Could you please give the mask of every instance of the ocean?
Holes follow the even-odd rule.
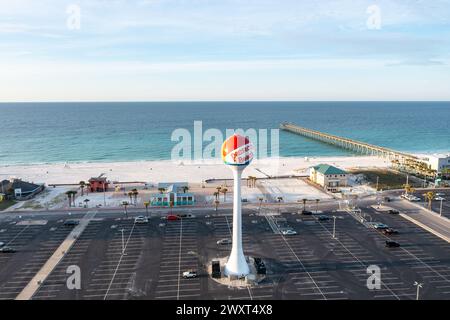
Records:
[[[193,134],[194,121],[202,121],[203,132],[210,128],[216,128],[225,133],[225,129],[277,129],[280,123],[287,121],[309,128],[355,139],[405,152],[418,153],[444,153],[450,151],[450,102],[147,102],[131,102],[98,103],[0,103],[1,136],[0,147],[0,165],[47,163],[155,160],[170,159],[172,148],[177,144],[171,140],[172,132],[178,128],[186,128]],[[348,156],[354,153],[280,130],[280,156]]]

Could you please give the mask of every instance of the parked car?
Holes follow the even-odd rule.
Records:
[[[172,221],[179,220],[180,218],[179,216],[175,215],[168,215],[166,219],[170,221]]]
[[[389,211],[388,209],[388,214],[399,214],[399,211],[398,210],[390,209]]]
[[[302,209],[301,214],[306,215],[312,215],[312,212],[307,210],[303,210]]]
[[[220,265],[220,261],[214,260],[212,262],[212,277],[215,278],[221,278],[221,272]]]
[[[79,221],[75,220],[67,220],[64,222],[64,226],[77,226],[79,223]]]
[[[229,239],[222,239],[217,241],[217,245],[228,245],[232,243],[233,242]]]
[[[0,253],[14,253],[17,251],[13,248],[8,246],[2,246],[4,247],[0,248]]]
[[[387,196],[385,197],[384,198],[385,203],[386,202],[390,202],[391,200],[391,198]]]
[[[438,196],[442,196],[440,197],[447,195],[445,193],[439,192],[434,195]]]
[[[398,234],[399,232],[397,230],[390,228],[386,228],[388,229],[383,229],[382,232],[383,234],[388,235]]]
[[[266,267],[264,263],[261,258],[255,257],[254,260],[254,264],[258,274],[266,274]]]
[[[330,219],[330,217],[325,215],[321,215],[318,217],[318,221],[329,221]]]
[[[190,271],[183,272],[182,276],[184,276],[182,277],[186,279],[189,278],[196,278],[198,276],[197,272],[193,270],[188,270]]]
[[[6,244],[4,242],[0,242],[0,248],[4,246]]]
[[[282,235],[296,235],[297,233],[296,231],[291,229],[286,229],[288,230],[281,230]]]
[[[144,224],[148,223],[148,218],[143,216],[139,216],[135,218],[134,223],[137,224]]]
[[[388,226],[382,223],[375,223],[374,222],[373,227],[378,230],[386,229],[390,228]]]
[[[446,199],[441,196],[436,196],[434,199],[434,200],[439,201],[446,201]]]
[[[180,218],[195,218],[195,216],[191,214],[178,214],[177,216]]]
[[[386,241],[385,244],[385,246],[389,248],[400,247],[400,244],[398,242],[394,241]]]

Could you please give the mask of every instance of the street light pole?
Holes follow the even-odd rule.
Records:
[[[122,239],[122,255],[126,254],[125,253],[125,249],[124,236],[124,229],[121,229]]]
[[[413,283],[415,284],[414,285],[417,287],[416,300],[419,300],[419,296],[420,288],[422,288],[423,284],[422,283],[418,283],[417,281]]]
[[[106,207],[106,202],[105,187],[105,183],[103,183],[103,191],[104,203],[104,207]]]
[[[333,224],[333,239],[337,238],[335,236],[336,222],[336,216],[333,216],[334,221]]]
[[[441,197],[440,204],[440,216],[442,217],[443,200]]]

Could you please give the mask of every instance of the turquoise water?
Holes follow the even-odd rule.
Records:
[[[450,102],[173,102],[147,103],[0,103],[1,134],[0,151],[0,164],[20,164],[70,162],[118,161],[170,159],[171,151],[176,143],[171,141],[171,133],[178,128],[185,128],[193,133],[194,120],[203,120],[203,130],[216,127],[220,130],[242,128],[268,129],[277,128],[281,122],[288,121],[310,128],[356,139],[406,152],[426,153],[450,151]],[[349,152],[286,132],[280,131],[280,156],[325,156],[352,155]]]

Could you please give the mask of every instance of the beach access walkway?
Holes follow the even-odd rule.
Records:
[[[44,265],[38,272],[30,281],[27,285],[16,298],[15,300],[30,300],[47,278],[50,274],[69,251],[72,247],[76,241],[83,232],[89,223],[96,215],[97,211],[89,211],[80,221],[78,225],[73,229],[53,254]]]

